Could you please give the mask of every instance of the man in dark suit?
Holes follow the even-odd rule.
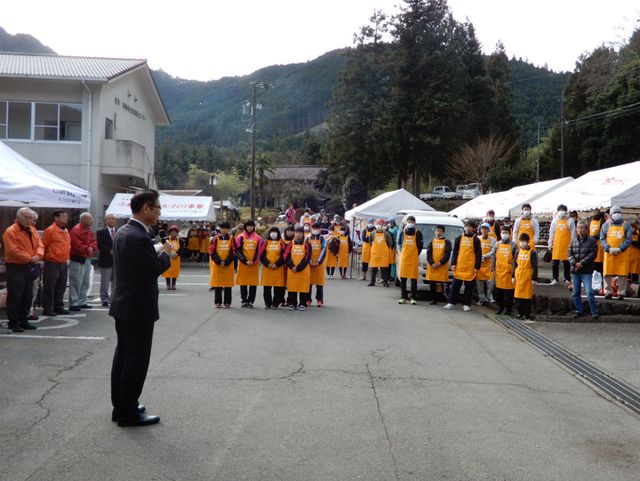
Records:
[[[138,405],[138,399],[142,391],[149,364],[153,334],[154,322],[159,318],[157,277],[170,267],[171,243],[165,242],[157,254],[151,239],[151,226],[156,224],[160,214],[159,193],[153,190],[143,190],[137,192],[131,199],[132,216],[129,222],[118,230],[114,240],[113,252],[114,268],[114,283],[109,314],[114,317],[117,335],[117,345],[114,356],[111,377],[111,394],[113,407],[112,420],[117,421],[119,426],[143,426],[157,423],[160,417],[147,415],[144,406]]]
[[[105,227],[97,231],[96,235],[99,254],[98,261],[98,266],[100,269],[101,280],[100,289],[100,295],[103,306],[108,306],[110,301],[110,288],[112,280],[113,254],[113,241],[116,231],[115,227],[116,223],[116,218],[113,214],[109,214],[104,217]]]

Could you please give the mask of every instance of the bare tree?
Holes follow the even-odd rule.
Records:
[[[473,145],[466,145],[453,154],[449,168],[449,172],[456,178],[479,183],[485,192],[488,187],[488,177],[489,171],[501,161],[512,156],[517,148],[516,144],[493,133],[487,137],[479,140]]]

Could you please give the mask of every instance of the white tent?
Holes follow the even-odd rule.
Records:
[[[506,191],[483,195],[475,198],[451,211],[450,214],[462,218],[483,218],[489,209],[494,210],[496,217],[501,218],[518,216],[521,211],[521,207],[523,203],[531,203],[535,200],[548,193],[556,190],[570,183],[574,179],[571,177],[564,178],[518,186]],[[534,212],[537,212],[534,207]]]
[[[24,157],[7,146],[4,142],[0,142],[0,206],[68,208],[87,209],[90,205],[91,197],[89,192],[77,186],[58,177]]]
[[[393,216],[398,212],[402,210],[419,210],[432,211],[436,210],[404,189],[400,189],[382,194],[350,210],[345,213],[345,219],[350,220],[353,218],[359,219],[376,218],[387,218]]]
[[[634,208],[640,207],[640,160],[632,163],[590,172],[580,177],[557,191],[549,193],[535,200],[532,204],[533,211],[537,213],[551,213],[555,212],[559,204],[565,204],[570,210],[587,211],[597,208],[606,208],[616,205],[621,207]]]
[[[213,221],[216,219],[212,197],[204,196],[175,196],[160,194],[160,203],[162,207],[160,220],[209,221]],[[105,214],[112,214],[119,218],[128,218],[131,216],[130,201],[133,194],[129,193],[119,193],[115,195],[108,208]]]

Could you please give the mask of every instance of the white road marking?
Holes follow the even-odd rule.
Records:
[[[80,336],[53,336],[31,335],[27,335],[17,333],[19,334],[0,334],[0,337],[5,338],[15,338],[19,339],[23,338],[36,339],[58,339],[81,340],[105,340],[106,337]]]

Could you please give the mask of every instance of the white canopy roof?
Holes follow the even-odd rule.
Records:
[[[350,220],[353,218],[359,219],[376,218],[382,218],[386,219],[403,210],[420,210],[431,211],[436,210],[404,189],[398,189],[398,190],[387,192],[376,197],[370,200],[365,203],[350,210],[345,213],[345,219]]]
[[[460,218],[483,218],[488,210],[493,209],[497,218],[510,217],[516,217],[520,212],[523,203],[532,203],[532,201],[569,183],[574,179],[571,177],[564,178],[518,186],[506,191],[482,195],[475,198],[451,211],[450,214],[455,215]],[[534,207],[533,212],[537,212]]]
[[[214,221],[216,217],[214,211],[212,197],[204,196],[175,196],[160,194],[160,204],[162,205],[161,220],[199,220]],[[114,197],[105,214],[112,214],[119,218],[128,218],[131,216],[130,203],[133,194],[129,193],[118,193]]]
[[[565,204],[570,210],[587,211],[596,208],[606,208],[616,205],[621,207],[634,208],[640,207],[640,161],[634,162],[596,171],[592,171],[580,177],[557,191],[546,194],[532,202],[532,210],[536,213],[551,213],[555,212],[559,204]]]
[[[52,173],[29,160],[13,150],[3,142],[0,142],[0,206],[68,208],[86,209],[90,207],[91,196],[89,192],[56,176]]]

